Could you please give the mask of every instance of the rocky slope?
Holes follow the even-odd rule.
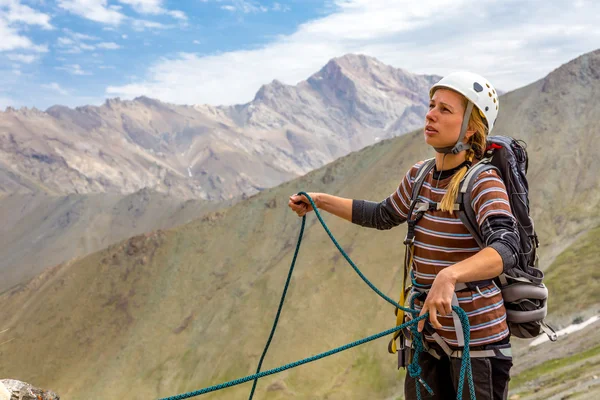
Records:
[[[143,189],[132,194],[124,195],[113,193],[103,193],[83,195],[53,196],[40,193],[22,194],[14,194],[0,198],[0,287],[0,293],[17,284],[30,279],[48,267],[54,266],[73,258],[83,256],[102,249],[129,237],[158,229],[170,228],[199,218],[206,213],[227,206],[231,202],[222,202],[218,203],[195,199],[183,200],[147,189]]]

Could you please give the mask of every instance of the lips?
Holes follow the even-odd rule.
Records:
[[[427,125],[425,128],[425,134],[429,135],[433,135],[438,133],[438,131],[430,125]]]

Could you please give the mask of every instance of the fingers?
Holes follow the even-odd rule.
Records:
[[[439,323],[437,315],[437,310],[435,306],[436,305],[431,305],[429,309],[430,313],[429,314],[429,319],[432,326],[437,329],[441,329],[442,325]]]
[[[425,313],[429,312],[429,320],[432,326],[436,329],[442,329],[442,326],[438,319],[438,309],[444,310],[444,314],[439,315],[448,315],[452,312],[450,306],[445,307],[441,304],[436,304],[432,302],[428,302],[426,301],[419,315],[420,316],[424,315]],[[418,324],[418,331],[422,333],[427,318],[422,320]],[[447,307],[450,311],[446,312]]]
[[[294,194],[289,197],[290,201],[296,204],[304,203],[305,204],[310,204],[310,203],[306,196]]]
[[[451,304],[445,303],[443,303],[442,306],[443,314],[441,315],[447,316],[451,314],[452,312]]]
[[[417,326],[418,333],[423,331],[426,320],[427,319],[422,319],[424,320],[420,320]],[[420,316],[424,315],[427,311],[428,306],[424,305],[419,315]]]
[[[304,216],[307,213],[312,210],[312,206],[309,203],[309,201],[306,196],[302,195],[291,195],[289,198],[288,206],[300,217]]]

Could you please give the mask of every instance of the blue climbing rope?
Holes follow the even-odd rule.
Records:
[[[315,361],[332,355],[391,334],[395,332],[417,323],[421,320],[426,318],[429,314],[424,314],[417,319],[409,321],[402,325],[392,328],[371,336],[367,337],[323,353],[272,369],[248,376],[195,391],[161,399],[159,400],[180,400],[189,398],[216,391],[234,386],[277,373]]]
[[[414,297],[409,308],[399,304],[382,292],[366,278],[335,239],[325,223],[311,197],[305,192],[299,192],[298,195],[303,195],[309,200],[318,219],[334,244],[359,276],[369,287],[385,300],[396,307],[412,315],[413,319],[403,324],[371,336],[355,341],[332,350],[266,371],[260,372],[261,367],[275,332],[283,306],[303,236],[305,226],[306,216],[303,216],[301,228],[296,248],[274,322],[264,350],[262,354],[255,374],[198,390],[160,399],[161,400],[181,400],[220,390],[251,381],[254,383],[248,400],[252,400],[258,379],[318,360],[340,352],[388,335],[403,329],[409,327],[413,336],[414,355],[412,363],[408,367],[409,375],[425,388],[433,396],[433,391],[421,377],[421,369],[418,363],[419,355],[425,350],[421,334],[417,329],[418,322],[428,317],[429,313],[419,316],[419,311],[414,309]],[[460,307],[452,306],[453,310],[457,313],[463,326],[465,345],[462,359],[457,396],[457,400],[462,400],[464,381],[466,375],[468,382],[471,400],[476,400],[473,382],[469,350],[470,336],[470,327],[467,315]],[[417,399],[421,400],[420,386],[416,384]]]
[[[306,220],[306,218],[303,218],[297,244],[293,258],[288,274],[283,292],[280,301],[277,312],[270,334],[263,352],[257,367],[256,374],[260,372],[262,364],[272,340],[277,326],[283,305],[295,265],[300,246],[304,231]],[[250,395],[248,400],[252,400],[258,380],[260,378],[256,377],[254,380]]]

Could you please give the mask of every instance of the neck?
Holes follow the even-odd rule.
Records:
[[[444,154],[436,152],[435,156],[436,164],[436,171],[442,171],[449,170],[458,166],[466,160],[466,151],[462,151],[457,154]]]

